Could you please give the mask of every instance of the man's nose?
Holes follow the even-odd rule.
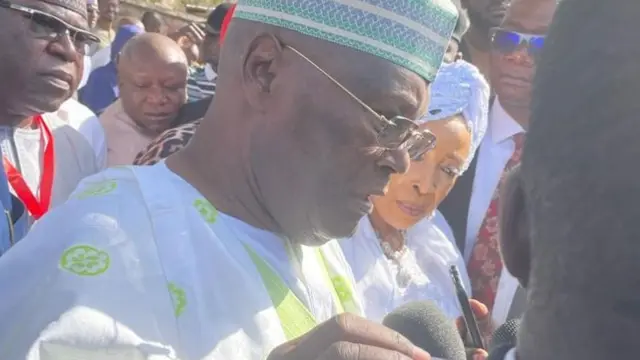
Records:
[[[158,105],[164,104],[166,101],[167,97],[164,90],[160,87],[156,86],[153,86],[149,91],[147,95],[147,102]]]
[[[410,164],[410,159],[407,150],[403,149],[395,149],[393,150],[387,150],[384,155],[380,160],[378,164],[381,168],[389,169],[388,170],[390,174],[403,174],[407,172],[409,168]]]
[[[528,51],[528,46],[521,45],[511,53],[504,55],[504,59],[515,64],[525,66],[533,66],[534,62]]]
[[[62,59],[68,62],[74,62],[79,56],[79,52],[85,49],[76,49],[69,32],[65,32],[58,35],[57,39],[51,42],[47,48],[49,53]]]

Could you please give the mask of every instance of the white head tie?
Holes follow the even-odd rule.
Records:
[[[463,167],[463,172],[467,169],[473,158],[478,147],[486,132],[488,124],[488,115],[490,88],[484,77],[475,66],[463,60],[459,60],[451,64],[444,64],[441,68],[431,86],[431,97],[428,112],[418,123],[444,119],[461,113],[472,136],[470,154]]]

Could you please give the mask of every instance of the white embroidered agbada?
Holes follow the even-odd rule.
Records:
[[[33,227],[31,233],[0,260],[0,359],[57,360],[135,360],[264,359],[271,349],[287,340],[294,328],[306,320],[281,312],[282,306],[275,308],[269,292],[274,286],[267,286],[250,254],[255,254],[270,266],[308,309],[317,322],[322,322],[343,309],[358,313],[360,308],[351,288],[353,278],[338,245],[333,241],[321,247],[321,259],[314,248],[294,246],[272,233],[255,228],[239,220],[218,212],[189,184],[170,170],[162,162],[154,166],[113,168],[85,180],[67,203],[53,210]],[[284,328],[280,322],[283,317],[288,321]]]
[[[465,287],[470,292],[470,284],[464,259],[454,242],[449,239],[433,219],[425,218],[406,231],[405,236],[406,249],[398,260],[399,264],[387,258],[376,233],[367,217],[362,219],[354,236],[350,239],[339,242],[356,278],[356,289],[364,303],[365,317],[375,321],[380,321],[392,310],[408,302],[422,300],[431,300],[437,303],[445,314],[454,319],[461,315],[460,310],[449,271],[451,265],[457,265]],[[488,113],[489,87],[477,68],[471,64],[464,61],[458,61],[452,64],[443,65],[431,87],[431,97],[429,114],[419,122],[443,119],[462,113],[472,137],[470,152],[462,171],[468,167],[486,131]],[[397,281],[404,276],[411,279]]]

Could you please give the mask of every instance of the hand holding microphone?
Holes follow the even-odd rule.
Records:
[[[415,346],[407,339],[395,331],[384,326],[350,314],[341,314],[319,325],[301,337],[280,345],[269,354],[267,360],[296,360],[300,359],[311,360],[386,360],[390,359],[405,360],[432,360],[431,356],[423,350]]]

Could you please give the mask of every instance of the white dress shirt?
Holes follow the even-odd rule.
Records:
[[[97,117],[89,108],[72,98],[62,104],[60,108],[56,113],[60,118],[66,122],[73,128],[83,135],[94,151],[97,163],[100,170],[106,169],[107,151],[105,132]]]
[[[473,184],[468,215],[464,258],[468,263],[485,216],[505,168],[515,149],[515,145],[512,136],[525,131],[502,107],[497,97],[490,111],[488,131],[479,149],[477,166]],[[517,280],[503,267],[499,283],[493,310],[493,318],[498,326],[505,322],[510,308],[513,297],[518,286]]]
[[[505,360],[516,360],[516,348],[513,348],[507,353],[504,359]]]

